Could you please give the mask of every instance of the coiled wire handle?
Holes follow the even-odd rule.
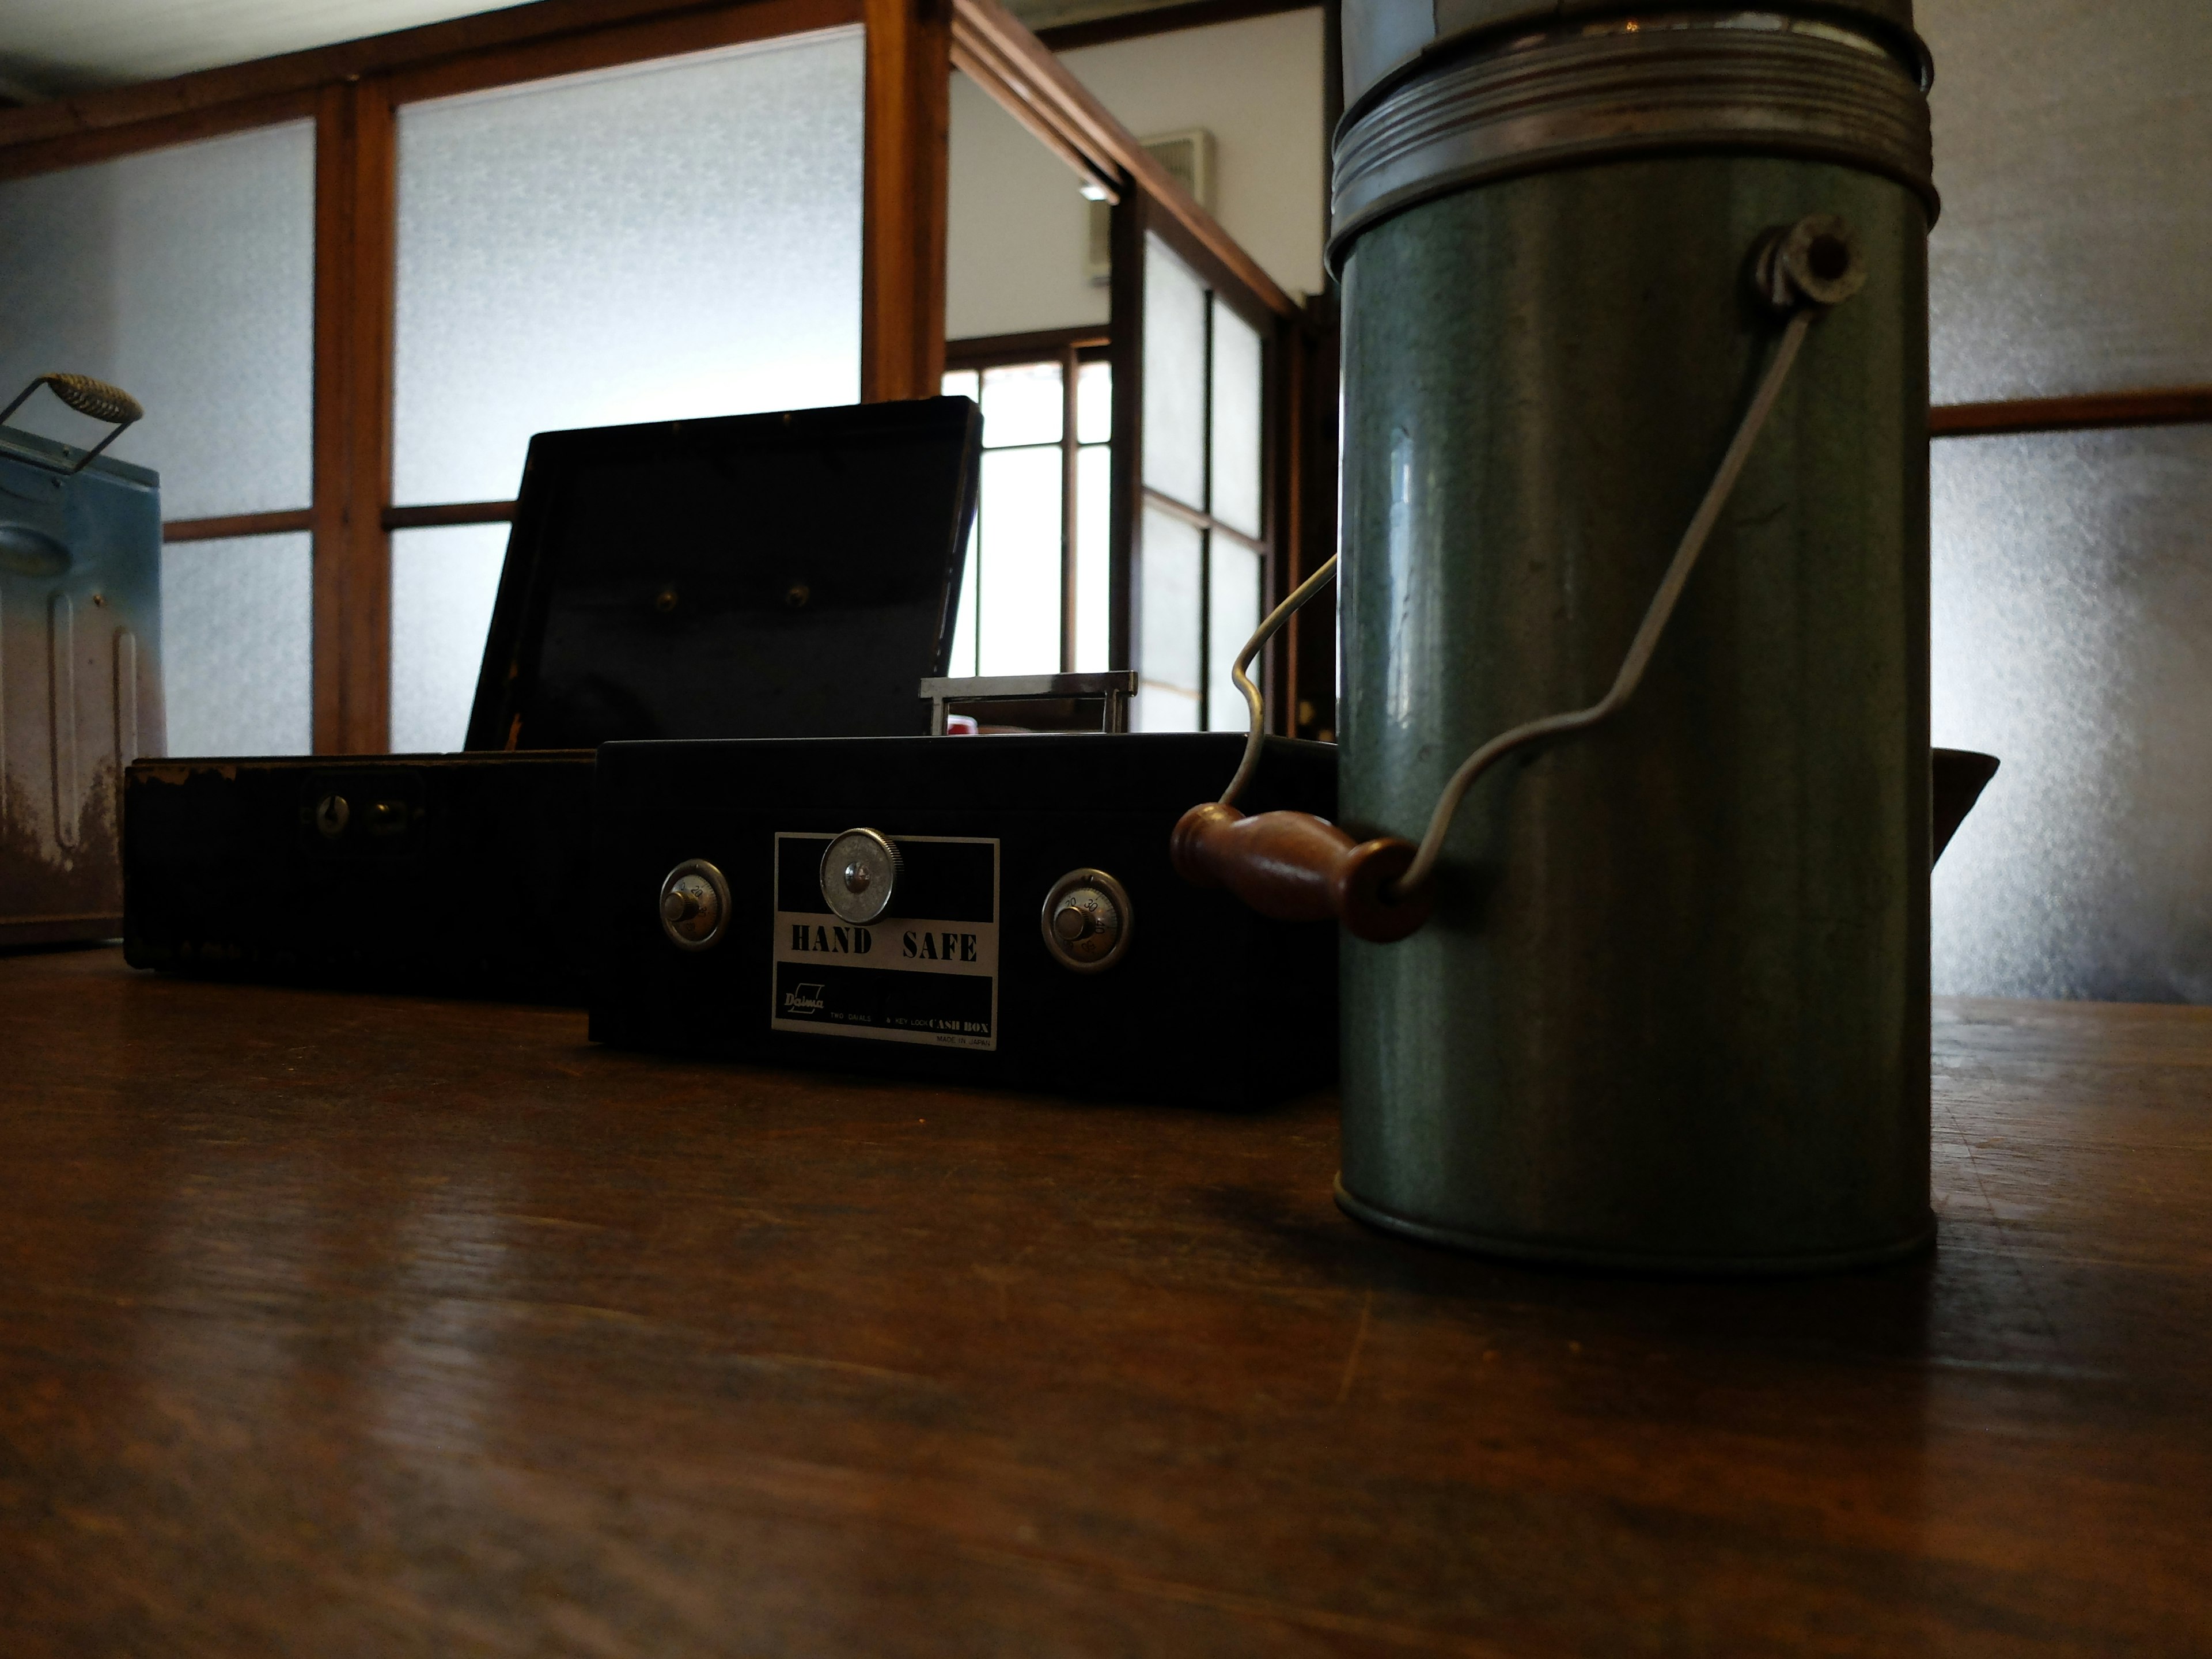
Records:
[[[1355,845],[1347,834],[1316,818],[1300,825],[1268,822],[1310,816],[1273,812],[1247,819],[1233,807],[1256,767],[1264,736],[1262,697],[1245,670],[1275,631],[1337,573],[1334,556],[1269,614],[1241,651],[1231,676],[1247,702],[1251,725],[1243,762],[1219,801],[1192,809],[1176,827],[1170,849],[1178,870],[1200,885],[1226,884],[1263,913],[1296,920],[1335,915],[1357,936],[1381,942],[1407,937],[1425,921],[1431,900],[1427,887],[1458,807],[1474,784],[1501,759],[1531,744],[1594,727],[1621,710],[1636,691],[1706,543],[1794,365],[1812,322],[1864,286],[1865,263],[1849,226],[1838,217],[1821,214],[1769,234],[1754,247],[1750,276],[1762,300],[1789,318],[1774,353],[1605,696],[1589,706],[1527,721],[1486,742],[1462,763],[1443,789],[1419,848],[1394,837]]]
[[[137,400],[118,387],[92,377],[57,372],[37,375],[0,413],[1,424],[42,386],[51,386],[58,398],[70,408],[93,419],[113,423],[111,430],[95,446],[85,452],[70,471],[72,476],[81,471],[127,428],[143,417],[144,410]]]

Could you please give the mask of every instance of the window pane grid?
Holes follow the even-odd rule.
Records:
[[[1262,334],[1156,236],[1148,238],[1146,260],[1144,432],[1141,481],[1143,509],[1136,575],[1139,683],[1156,695],[1133,709],[1133,725],[1141,730],[1243,729],[1249,714],[1231,675],[1236,657],[1263,616],[1267,540],[1264,464],[1266,342]]]
[[[1110,365],[1071,347],[1055,356],[947,371],[943,392],[978,400],[983,410],[983,482],[958,601],[951,671],[955,675],[1039,673],[1105,668],[1110,608],[1109,507]]]

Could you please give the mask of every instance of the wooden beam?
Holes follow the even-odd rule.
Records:
[[[963,70],[1033,132],[1042,125],[1056,135],[1055,152],[1079,156],[1078,169],[1093,177],[1133,179],[1195,243],[1201,246],[1276,316],[1288,320],[1299,314],[1297,304],[1228,233],[1024,25],[995,0],[954,0],[953,36]]]
[[[1936,406],[1930,410],[1929,430],[1933,438],[2212,422],[2212,386],[2196,386]]]
[[[858,24],[863,21],[863,0],[750,0],[743,3],[522,43],[493,52],[477,53],[396,71],[391,76],[391,100],[399,104]]]
[[[239,101],[210,108],[194,108],[124,127],[95,128],[0,148],[0,179],[15,179],[94,163],[128,155],[313,117],[317,105],[313,91],[297,91]]]
[[[502,8],[455,20],[165,79],[0,111],[0,148],[76,133],[124,127],[281,94],[311,92],[324,85],[475,54],[495,53],[523,45],[647,20],[732,9],[729,0],[538,0],[537,3]]]
[[[866,126],[864,196],[861,398],[875,401],[938,395],[944,369],[945,265],[951,16],[945,0],[865,0],[866,34]]]
[[[995,336],[970,337],[947,343],[947,368],[966,369],[1005,366],[1054,358],[1069,349],[1085,354],[1107,348],[1111,337],[1107,326],[1091,325]]]
[[[313,732],[317,753],[377,753],[388,748],[391,574],[389,536],[381,520],[389,501],[392,461],[392,314],[396,229],[396,147],[393,109],[385,83],[372,78],[325,88],[318,108],[313,450]]]
[[[310,508],[167,521],[163,526],[164,543],[183,543],[311,531],[314,526],[314,515]]]

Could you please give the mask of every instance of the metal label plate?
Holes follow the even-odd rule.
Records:
[[[778,831],[775,837],[775,906],[771,951],[771,1030],[990,1051],[997,1048],[1000,843],[996,838],[894,836],[904,864],[889,914],[866,926],[843,922],[830,911],[818,887],[821,859],[834,836],[827,834]]]

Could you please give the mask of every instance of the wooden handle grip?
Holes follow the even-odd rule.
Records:
[[[1193,808],[1180,819],[1171,836],[1171,857],[1177,872],[1196,886],[1224,886],[1260,914],[1288,921],[1338,920],[1354,936],[1374,942],[1391,942],[1408,937],[1427,921],[1432,901],[1426,889],[1392,902],[1381,893],[1410,866],[1416,849],[1411,842],[1391,836],[1356,844],[1346,832],[1310,814],[1277,811],[1248,817],[1232,807],[1211,802]]]

